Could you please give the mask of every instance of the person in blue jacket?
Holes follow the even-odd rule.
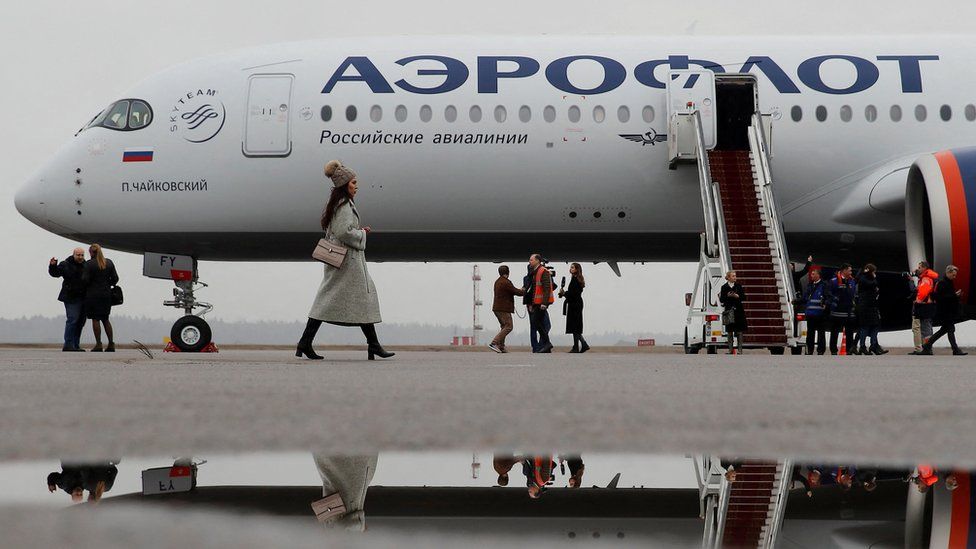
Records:
[[[824,355],[826,348],[825,334],[827,323],[827,315],[826,296],[827,284],[822,280],[820,270],[815,268],[808,271],[808,286],[802,298],[806,304],[805,315],[807,325],[806,346],[808,355],[813,355],[815,342],[818,355]]]
[[[846,336],[846,345],[849,355],[857,354],[855,344],[855,331],[857,327],[857,323],[854,305],[856,290],[856,283],[852,276],[852,266],[845,262],[837,272],[836,277],[831,280],[827,289],[829,312],[829,318],[831,325],[831,333],[829,346],[831,355],[838,355],[838,336],[842,330]]]

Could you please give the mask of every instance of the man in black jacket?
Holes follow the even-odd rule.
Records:
[[[958,347],[955,337],[955,322],[960,314],[960,297],[963,291],[955,289],[954,281],[958,273],[958,268],[950,264],[946,269],[944,277],[940,278],[936,285],[934,295],[936,302],[936,318],[941,324],[940,329],[922,345],[921,355],[933,355],[933,344],[944,335],[947,335],[954,355],[960,356],[968,354]]]
[[[85,252],[83,248],[75,248],[72,255],[59,263],[56,258],[51,258],[49,265],[49,272],[50,276],[63,279],[62,286],[58,300],[64,303],[66,314],[63,351],[68,352],[84,352],[80,347],[80,337],[85,324],[84,308],[85,286],[82,276],[84,271],[85,261]]]

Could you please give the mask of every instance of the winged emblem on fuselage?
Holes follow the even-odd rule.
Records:
[[[650,144],[652,146],[667,140],[667,134],[658,134],[653,128],[651,130],[643,134],[619,134],[620,137],[637,143],[641,143],[644,146]]]

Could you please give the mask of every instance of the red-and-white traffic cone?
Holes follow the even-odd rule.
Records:
[[[844,356],[848,355],[847,354],[846,343],[846,332],[842,332],[841,344],[840,347],[839,351],[839,355]]]

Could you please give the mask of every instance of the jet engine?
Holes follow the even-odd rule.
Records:
[[[921,156],[914,162],[909,171],[906,189],[905,212],[907,251],[910,265],[926,259],[938,272],[943,272],[946,266],[952,264],[960,269],[954,286],[961,290],[967,318],[973,318],[976,311],[976,279],[973,275],[976,257],[976,157],[976,147],[949,150]]]

